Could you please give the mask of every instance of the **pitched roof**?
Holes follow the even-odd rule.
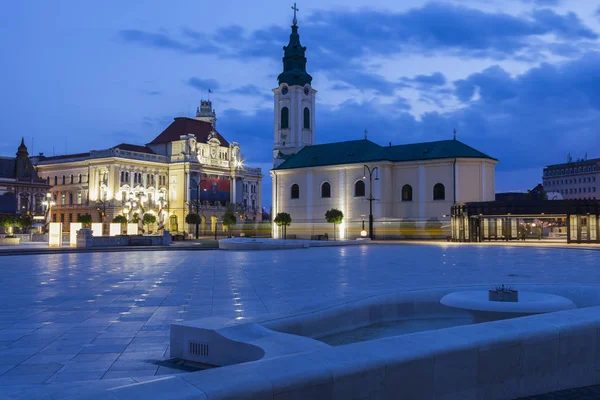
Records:
[[[366,139],[309,146],[303,148],[297,153],[287,158],[276,170],[321,166],[360,163],[378,161],[387,161],[398,162],[453,158],[480,158],[495,159],[457,140],[448,140],[401,145],[387,147],[381,146]]]
[[[0,158],[0,178],[15,178],[16,158],[1,157]]]
[[[144,153],[154,154],[155,153],[151,149],[146,146],[130,144],[124,143],[122,143],[118,145],[113,147],[112,149],[118,149],[126,151],[130,151]]]
[[[151,142],[148,144],[160,144],[180,140],[181,135],[194,134],[197,141],[204,142],[208,141],[208,137],[213,130],[212,124],[208,122],[185,117],[176,117],[172,123],[160,134]],[[218,139],[221,143],[222,146],[229,146],[228,141],[219,133],[215,131]]]
[[[84,153],[78,153],[62,155],[54,156],[45,156],[41,155],[37,157],[40,161],[49,161],[66,159],[73,158],[82,158],[89,157],[91,153],[90,152],[86,152]]]

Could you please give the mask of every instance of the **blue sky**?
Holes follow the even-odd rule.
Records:
[[[308,69],[317,93],[316,130],[318,143],[361,138],[366,127],[370,139],[382,144],[449,139],[455,127],[460,140],[500,160],[497,166],[496,191],[525,190],[540,182],[543,165],[565,161],[567,157],[599,157],[600,95],[600,8],[595,0],[462,0],[458,1],[314,0],[298,2],[301,42],[307,47]],[[209,87],[218,118],[218,129],[227,139],[240,142],[248,165],[263,167],[265,175],[264,199],[269,202],[273,110],[272,89],[281,70],[282,46],[288,43],[292,5],[278,0],[217,2],[202,0],[169,2],[141,0],[92,2],[39,0],[6,2],[0,15],[1,86],[0,107],[2,126],[1,155],[13,155],[22,135],[35,152],[62,154],[105,148],[124,142],[140,144],[149,142],[177,116],[190,116]]]

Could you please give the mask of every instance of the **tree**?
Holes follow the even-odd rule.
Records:
[[[16,220],[16,225],[21,231],[23,233],[32,226],[33,220],[31,216],[29,215],[22,215],[17,219]]]
[[[149,213],[145,213],[143,216],[142,223],[147,226],[156,223],[156,216],[153,214]]]
[[[336,240],[336,225],[341,224],[343,220],[343,214],[340,210],[332,208],[326,211],[325,218],[328,223],[332,223],[334,226],[334,240]]]
[[[13,215],[3,215],[1,216],[0,217],[0,225],[4,228],[7,233],[12,233],[12,228],[16,225],[17,221],[15,216]]]
[[[90,228],[92,223],[92,216],[89,214],[81,214],[83,215],[79,215],[77,219],[77,222],[82,223],[82,226],[85,228]]]
[[[228,206],[226,211],[225,212],[222,217],[222,221],[223,225],[227,227],[229,235],[231,236],[230,232],[230,228],[236,225],[237,221],[237,219],[235,215],[231,206]]]
[[[198,239],[199,233],[199,229],[198,227],[202,220],[200,215],[195,213],[190,214],[186,215],[185,221],[186,223],[191,225],[195,225],[196,229],[196,239]]]
[[[287,227],[287,226],[291,225],[292,221],[290,214],[282,212],[277,214],[274,220],[274,223],[278,226],[282,227],[283,225],[284,239],[286,239]]]
[[[126,217],[122,215],[118,215],[114,217],[112,221],[114,223],[118,223],[123,225],[127,223],[128,221]]]

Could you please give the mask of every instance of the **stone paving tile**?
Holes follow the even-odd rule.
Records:
[[[0,386],[15,385],[27,385],[42,384],[46,382],[49,378],[56,373],[52,372],[50,373],[31,374],[19,375],[14,375],[8,376],[5,374],[0,377]]]
[[[14,368],[18,364],[9,364],[7,365],[0,365],[0,376],[7,372],[8,371]]]
[[[92,353],[90,354],[79,354],[74,357],[71,361],[75,363],[79,363],[98,362],[100,361],[113,362],[117,360],[122,353]]]
[[[588,387],[571,389],[560,391],[539,395],[528,397],[521,398],[517,400],[596,400],[600,399],[600,385],[597,385]]]
[[[22,363],[21,365],[32,364],[38,364],[55,363],[64,364],[72,359],[76,356],[75,352],[70,354],[63,354],[53,355],[37,354],[33,355]]]
[[[110,371],[105,373],[101,379],[104,380],[108,379],[127,378],[131,378],[136,381],[140,381],[147,380],[155,378],[156,372],[158,368],[159,367],[155,368],[142,370],[128,371]]]
[[[105,372],[111,367],[114,362],[112,361],[95,361],[93,362],[80,362],[72,363],[65,365],[60,369],[60,373],[78,372],[82,372],[99,371]]]
[[[106,374],[106,370],[81,372],[75,371],[65,371],[65,373],[61,370],[55,374],[45,381],[45,383],[68,383],[80,381],[84,381],[99,380]]]
[[[2,375],[3,376],[27,375],[31,374],[35,374],[54,373],[63,368],[63,364],[57,363],[33,364],[28,364],[22,363]]]

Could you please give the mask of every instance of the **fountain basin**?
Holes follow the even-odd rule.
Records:
[[[456,292],[445,295],[439,302],[446,306],[467,311],[471,313],[475,323],[484,322],[559,311],[574,309],[576,306],[571,300],[565,297],[546,293],[530,292],[519,292],[519,302],[490,301],[488,297],[488,291],[477,290]]]

